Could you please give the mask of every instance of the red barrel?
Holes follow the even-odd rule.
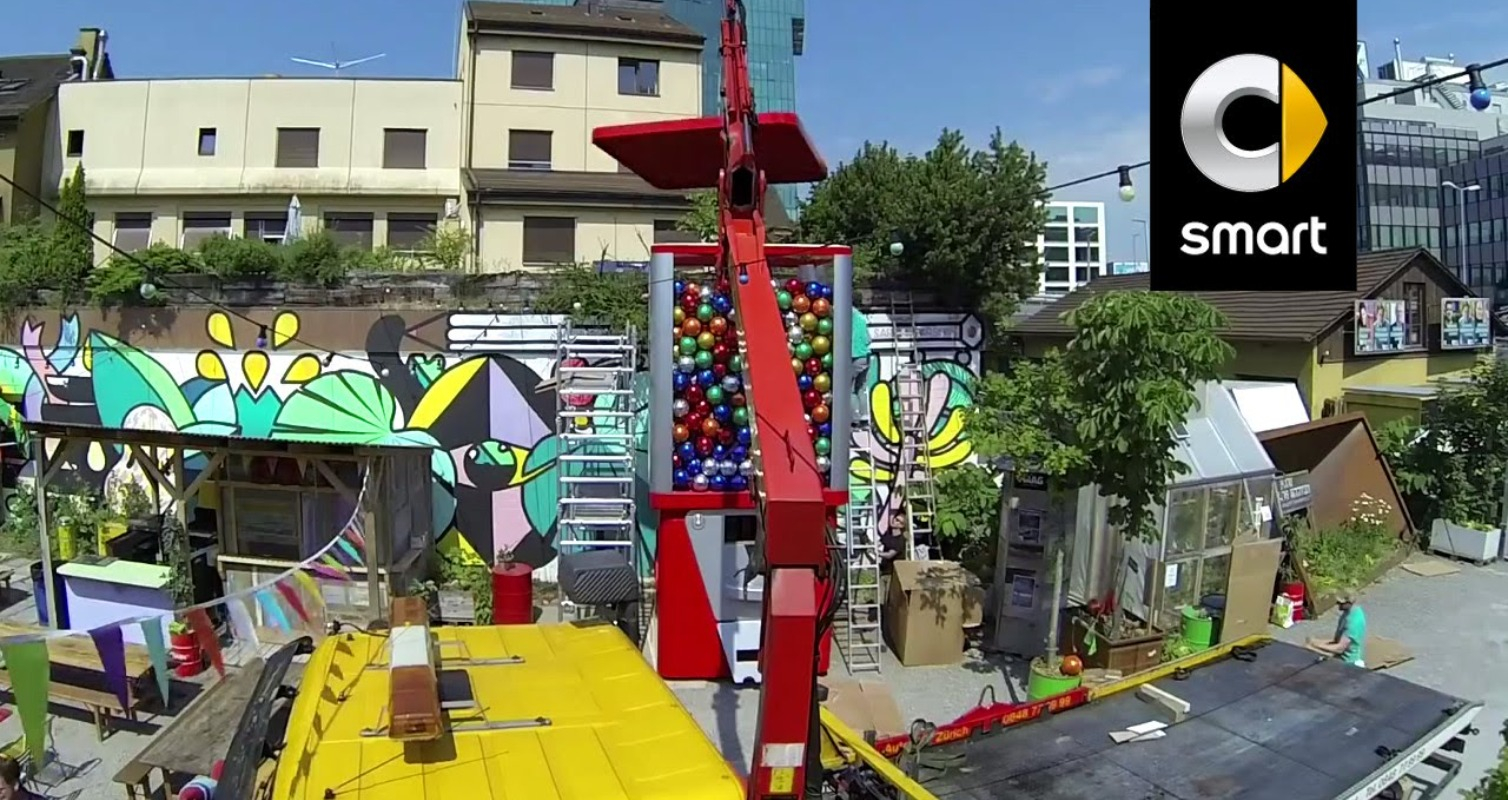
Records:
[[[491,575],[493,609],[492,624],[531,624],[533,620],[533,600],[532,567],[520,562],[514,562],[494,566]]]
[[[1293,618],[1295,622],[1305,620],[1304,608],[1306,595],[1305,586],[1300,580],[1285,584],[1284,593],[1293,604],[1294,608]]]

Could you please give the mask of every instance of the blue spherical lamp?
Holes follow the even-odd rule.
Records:
[[[1470,105],[1475,109],[1479,111],[1486,111],[1492,104],[1493,98],[1490,89],[1483,87],[1478,87],[1470,91],[1469,98]]]

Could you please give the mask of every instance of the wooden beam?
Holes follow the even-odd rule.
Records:
[[[374,514],[368,512],[366,506],[369,498],[381,498],[385,459],[373,458],[368,465],[368,487],[376,489],[363,498],[363,505],[358,507],[355,513],[361,516],[363,526],[364,554],[367,570],[369,605],[373,620],[382,619],[385,611],[381,603],[381,574],[388,565],[381,561],[386,555],[387,548],[383,545],[384,540],[389,539],[381,520]],[[390,582],[394,577],[389,573]]]
[[[36,462],[38,466],[36,470],[39,488],[52,480],[65,465],[72,452],[80,445],[88,445],[84,439],[61,438],[57,450],[50,458],[44,458]],[[40,442],[42,446],[40,452],[45,454],[47,438],[37,437],[32,441]]]
[[[155,451],[143,445],[126,445],[127,450],[149,480],[159,488],[167,490],[172,500],[178,500],[175,484],[166,477],[157,461]]]
[[[1160,706],[1168,712],[1174,725],[1186,719],[1191,710],[1191,703],[1163,689],[1151,684],[1142,684],[1137,691],[1139,699]]]
[[[186,488],[183,500],[194,499],[202,487],[204,482],[211,477],[225,459],[227,455],[222,451],[217,451],[210,455],[206,465]]]
[[[52,583],[53,562],[51,554],[50,527],[47,498],[47,486],[55,470],[55,465],[49,465],[46,449],[46,440],[42,437],[34,437],[32,443],[32,456],[37,474],[36,487],[37,506],[40,537],[42,569],[42,579],[46,588],[48,608],[48,627],[55,629],[59,626],[58,610],[60,605],[56,586]],[[68,439],[58,449],[66,447]],[[61,464],[63,459],[59,459],[54,463]]]
[[[347,499],[356,499],[359,495],[347,486],[339,477],[324,459],[314,459],[313,464],[322,476]],[[373,459],[372,463],[376,463],[377,459]]]

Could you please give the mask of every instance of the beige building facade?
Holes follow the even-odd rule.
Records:
[[[186,247],[217,234],[281,241],[296,197],[302,233],[322,229],[348,245],[413,250],[438,226],[461,225],[474,233],[476,263],[487,272],[540,268],[566,263],[645,260],[652,242],[676,238],[675,223],[690,205],[684,193],[655,190],[591,143],[591,131],[598,126],[698,116],[702,90],[701,35],[657,11],[468,2],[463,15],[456,80],[336,78],[159,79],[67,83],[59,88],[42,181],[53,192],[82,164],[97,235],[121,249],[134,252],[157,242]],[[95,256],[107,260],[112,248],[100,243]]]

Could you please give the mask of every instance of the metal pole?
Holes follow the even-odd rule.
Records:
[[[1149,224],[1147,219],[1136,219],[1132,221],[1141,227],[1142,240],[1144,244],[1148,262],[1150,261],[1150,243]]]
[[[1470,279],[1467,267],[1468,256],[1466,248],[1466,235],[1465,206],[1467,189],[1456,185],[1455,189],[1458,196],[1457,208],[1458,222],[1458,245],[1460,256],[1460,264],[1459,277],[1462,282],[1466,282]]]
[[[39,533],[42,567],[41,579],[47,595],[48,627],[56,630],[60,626],[59,612],[60,604],[56,585],[52,578],[54,566],[51,551],[50,524],[47,499],[47,485],[51,474],[44,436],[34,436],[32,442],[35,493],[37,498]],[[63,457],[65,453],[59,453],[59,458]],[[34,594],[38,587],[33,587]],[[60,444],[60,450],[65,448]]]
[[[672,410],[673,390],[673,355],[674,345],[671,320],[674,302],[674,255],[670,253],[651,253],[649,272],[649,366],[650,378],[649,451],[647,455],[650,491],[657,493],[671,492],[673,486],[671,457],[674,446],[672,432],[674,421]]]
[[[833,490],[846,491],[849,487],[849,463],[854,415],[852,344],[853,292],[852,257],[848,255],[835,255],[832,264],[832,292],[831,317],[833,321],[833,334],[830,338],[833,357],[831,380],[833,399],[831,420],[830,485]]]

